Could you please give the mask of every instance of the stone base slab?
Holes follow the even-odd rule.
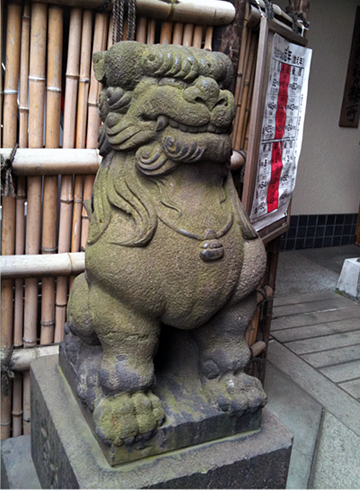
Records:
[[[58,356],[51,356],[39,359],[32,364],[31,374],[32,394],[32,455],[42,488],[208,488],[285,488],[292,444],[292,434],[281,424],[265,408],[263,412],[261,430],[236,435],[132,462],[114,467],[110,466],[92,433],[69,386],[58,368]]]

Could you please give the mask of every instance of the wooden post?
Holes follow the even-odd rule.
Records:
[[[8,7],[7,29],[6,36],[6,47],[4,95],[4,113],[3,144],[11,148],[15,145],[17,137],[17,97],[19,74],[20,46],[21,32],[21,5],[10,3]],[[7,350],[11,349],[13,337],[13,289],[14,281],[10,280],[1,282],[1,338],[0,349]],[[2,197],[2,254],[7,254],[12,255],[15,251],[15,227],[16,205],[15,198],[11,195]],[[9,385],[10,391],[6,394],[4,390],[1,390],[1,440],[5,439],[10,436],[11,426],[11,384],[9,379]]]
[[[76,108],[77,104],[77,95],[79,75],[80,53],[80,45],[82,22],[82,10],[74,7],[71,11],[69,33],[68,56],[67,60],[65,98],[63,133],[63,148],[74,148],[75,140]],[[73,179],[72,175],[62,176],[60,202],[60,215],[58,249],[58,253],[70,252],[71,238],[72,210],[73,206]],[[57,278],[55,316],[55,326],[54,341],[59,342],[63,340],[64,334],[63,330],[65,321],[68,286],[68,277],[61,276]]]
[[[60,132],[61,90],[62,64],[63,24],[63,9],[53,5],[49,7],[48,32],[48,58],[46,120],[46,148],[59,148]],[[43,204],[43,215],[42,254],[54,254],[56,251],[58,188],[58,176],[45,176],[44,181]],[[48,344],[52,342],[54,337],[55,317],[55,278],[43,277],[42,282],[41,325],[41,329],[40,344]]]

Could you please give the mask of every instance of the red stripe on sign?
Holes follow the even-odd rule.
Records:
[[[285,131],[286,115],[286,109],[288,97],[288,88],[290,77],[291,66],[282,63],[280,75],[277,108],[275,119],[275,139],[282,139]],[[282,160],[283,142],[274,142],[273,144],[271,162],[271,177],[268,189],[267,199],[268,213],[278,208],[279,192],[279,182],[283,165]]]

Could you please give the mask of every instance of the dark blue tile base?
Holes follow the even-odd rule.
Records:
[[[358,217],[358,213],[353,214],[325,215],[311,215],[291,216],[289,230],[281,237],[280,251],[291,250],[299,250],[309,248],[318,248],[335,246],[353,244],[355,243],[356,228]]]

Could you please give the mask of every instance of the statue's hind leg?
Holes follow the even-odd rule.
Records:
[[[258,379],[245,374],[244,369],[250,359],[250,350],[245,340],[245,332],[251,320],[256,307],[256,294],[254,293],[240,303],[226,306],[205,325],[195,330],[194,334],[199,347],[199,370],[204,390],[211,404],[217,408],[239,417],[249,412],[253,413],[266,404],[266,396]]]
[[[97,334],[103,348],[103,357],[99,373],[99,383],[105,396],[100,399],[94,408],[94,420],[97,432],[106,443],[120,445],[151,436],[154,431],[163,422],[164,414],[160,401],[151,391],[154,378],[153,358],[157,347],[160,328],[159,322],[129,308],[122,304],[108,293],[96,286],[92,286],[90,296],[90,309]]]

